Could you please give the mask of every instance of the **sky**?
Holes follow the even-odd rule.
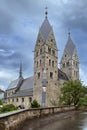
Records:
[[[36,42],[39,29],[43,22],[45,18],[45,8],[47,5],[48,9],[48,18],[51,25],[52,25],[56,41],[59,52],[58,53],[58,61],[60,62],[68,37],[68,31],[70,30],[71,34],[71,38],[76,46],[79,59],[80,63],[79,65],[80,67],[80,79],[86,86],[87,84],[87,0],[36,0],[0,0],[0,88],[6,90],[8,86],[11,81],[17,79],[19,75],[19,66],[21,61],[23,65],[23,77],[25,78],[33,75],[34,69],[34,56],[33,52]]]

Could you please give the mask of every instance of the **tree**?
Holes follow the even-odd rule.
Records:
[[[1,99],[0,100],[0,105],[3,105],[3,103]]]
[[[31,103],[31,108],[39,108],[40,106],[40,105],[36,100],[32,100],[34,101]]]
[[[65,82],[62,87],[61,90],[60,103],[68,105],[74,104],[74,106],[78,105],[78,104],[80,101],[84,96],[86,91],[85,92],[86,89],[79,80],[70,80],[66,82]]]

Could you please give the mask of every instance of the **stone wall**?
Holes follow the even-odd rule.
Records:
[[[74,106],[69,107],[65,106],[67,107],[50,107],[46,108],[32,109],[26,109],[15,112],[4,114],[1,116],[0,114],[0,130],[17,130],[21,128],[26,120],[28,119],[32,119],[36,117],[40,118],[39,117],[52,114],[58,113],[62,112],[60,113],[72,110],[76,109],[75,108]]]

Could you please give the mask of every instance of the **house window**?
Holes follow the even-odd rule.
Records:
[[[50,72],[50,78],[53,78],[53,72]]]
[[[17,97],[16,102],[18,102],[18,98]]]
[[[24,102],[24,98],[22,98],[22,102]]]
[[[49,66],[51,66],[51,60],[49,58]]]
[[[13,97],[12,102],[14,102],[14,98]]]
[[[54,67],[54,61],[52,61],[52,67]]]
[[[38,74],[38,79],[40,79],[40,71]]]
[[[32,97],[30,97],[29,100],[30,104],[32,101]]]

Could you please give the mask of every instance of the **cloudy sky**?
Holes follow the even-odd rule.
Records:
[[[79,58],[80,62],[80,78],[83,82],[83,83],[87,85],[87,0],[0,0],[0,88],[4,89],[5,90],[8,86],[11,81],[18,78],[20,61],[22,61],[23,65],[23,73],[24,77],[27,77],[33,75],[33,52],[37,37],[38,32],[41,25],[45,17],[45,7],[48,6],[48,18],[53,28],[56,40],[59,51],[59,56],[59,63],[67,40],[68,35],[67,35],[69,28],[71,31],[71,37],[73,41],[76,45]]]

